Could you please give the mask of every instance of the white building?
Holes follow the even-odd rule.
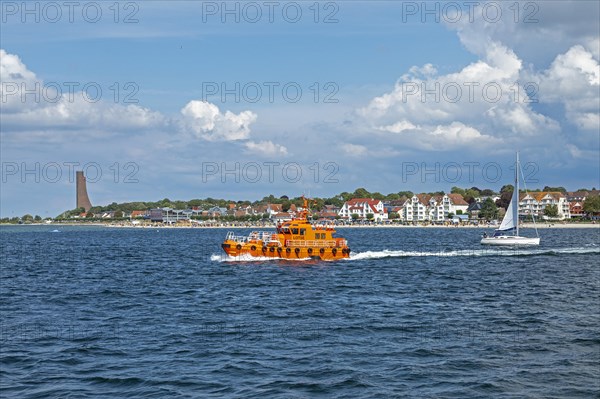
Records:
[[[441,222],[448,219],[449,214],[466,214],[469,205],[460,194],[449,194],[434,196],[423,194],[417,194],[405,202],[401,209],[400,215],[402,220],[407,221],[424,221]]]
[[[422,221],[429,220],[429,201],[432,197],[422,194],[417,195],[413,195],[413,197],[407,200],[403,206],[401,211],[400,216],[403,221]]]
[[[367,215],[372,214],[375,221],[387,220],[388,216],[385,210],[383,202],[379,200],[364,198],[355,198],[357,199],[352,199],[344,203],[344,204],[337,214],[342,218],[351,220],[353,214],[357,214],[359,219],[367,219]]]
[[[550,205],[556,205],[558,212],[558,219],[571,219],[569,203],[566,196],[559,192],[531,192],[533,193],[522,194],[520,195],[519,206],[519,213],[523,215],[533,215],[537,217],[543,216],[545,208]]]

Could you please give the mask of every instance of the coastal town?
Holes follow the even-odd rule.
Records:
[[[450,193],[441,192],[417,194],[407,191],[384,195],[361,188],[352,193],[344,192],[330,198],[311,198],[308,211],[312,220],[326,220],[335,225],[429,225],[476,226],[482,224],[494,224],[503,217],[513,192],[512,185],[506,185],[498,192],[488,189],[451,187]],[[166,198],[157,202],[112,203],[106,206],[92,206],[87,191],[85,177],[79,172],[76,190],[76,208],[65,212],[55,218],[42,219],[38,216],[25,215],[20,218],[3,218],[1,223],[97,223],[122,226],[220,227],[229,226],[273,225],[294,219],[303,211],[303,197],[290,198],[285,195],[278,197],[271,195],[258,201],[232,201],[208,198],[185,201],[172,201]],[[561,187],[546,187],[542,190],[519,193],[519,217],[524,221],[563,222],[594,222],[600,218],[600,190],[593,188],[570,192]]]
[[[484,196],[472,198],[469,204],[461,194],[451,193],[438,195],[418,194],[394,200],[386,200],[371,198],[352,198],[343,202],[342,206],[327,204],[312,210],[312,218],[329,220],[336,224],[388,224],[392,223],[441,225],[448,224],[478,224],[482,221],[497,220],[503,216],[504,208],[497,206],[501,199],[500,195]],[[283,195],[281,203],[247,204],[230,203],[226,206],[212,206],[206,210],[196,205],[183,210],[167,207],[144,210],[134,210],[130,212],[110,211],[94,214],[93,218],[106,219],[128,219],[135,224],[150,224],[155,223],[188,225],[193,224],[214,224],[219,222],[252,221],[268,221],[276,224],[296,218],[304,209],[295,203],[299,198],[291,202]],[[539,220],[570,221],[589,217],[584,211],[585,202],[589,197],[598,196],[600,192],[596,191],[562,192],[536,192],[520,195],[519,208],[520,216],[527,221],[532,216]],[[73,215],[73,219],[88,218],[88,213],[83,212],[78,215]]]

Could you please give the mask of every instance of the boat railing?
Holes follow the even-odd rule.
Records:
[[[278,242],[277,238],[277,234],[271,232],[263,231],[256,231],[252,232],[247,236],[236,235],[235,232],[229,231],[226,236],[226,240],[234,241],[239,243],[254,242],[261,241],[266,243],[276,241]]]
[[[241,243],[244,243],[248,241],[248,237],[247,236],[235,235],[235,233],[230,231],[231,232],[228,232],[226,236],[226,240],[229,240]]]
[[[347,244],[346,240],[286,240],[286,246],[291,247],[323,247],[327,248],[332,247],[345,247]]]

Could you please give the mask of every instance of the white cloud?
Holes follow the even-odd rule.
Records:
[[[348,155],[353,156],[364,156],[367,152],[368,150],[366,146],[348,143],[341,145],[342,150]]]
[[[216,105],[201,101],[191,100],[181,111],[181,117],[169,118],[159,112],[133,104],[126,105],[112,102],[101,99],[90,101],[89,93],[63,91],[62,87],[56,88],[51,84],[46,84],[31,71],[27,67],[18,56],[0,49],[0,68],[3,127],[5,131],[52,131],[53,136],[60,132],[71,132],[78,129],[84,130],[88,135],[90,131],[111,133],[126,132],[133,130],[174,129],[178,126],[195,137],[210,141],[228,141],[248,139],[250,134],[250,125],[256,121],[257,115],[250,111],[243,111],[238,114],[228,111],[221,113]],[[33,90],[36,94],[21,95]]]
[[[428,65],[422,68],[414,67],[397,82],[393,91],[375,98],[365,107],[356,111],[362,120],[374,130],[402,135],[402,144],[429,150],[440,150],[457,147],[476,148],[505,143],[528,136],[541,136],[555,133],[560,129],[556,121],[533,110],[529,103],[529,99],[520,82],[522,62],[512,50],[499,43],[494,42],[487,45],[484,59],[474,62],[457,72],[439,76],[434,68]]]
[[[277,144],[276,144],[271,141],[261,141],[259,142],[249,141],[244,144],[248,152],[261,155],[268,156],[283,156],[288,154],[287,147]]]
[[[592,1],[564,0],[560,1],[534,2],[524,1],[514,2],[480,1],[473,10],[471,20],[468,12],[464,12],[460,21],[456,23],[445,23],[449,28],[456,31],[461,41],[468,50],[483,57],[486,53],[486,47],[491,42],[499,42],[510,48],[527,63],[549,63],[557,54],[562,53],[576,44],[582,44],[598,57],[599,50],[598,34],[600,27],[600,3]],[[501,10],[501,19],[494,22],[494,11],[498,6]],[[489,8],[490,14],[485,18],[485,8]]]
[[[416,126],[408,121],[404,120],[402,120],[390,125],[382,126],[377,127],[377,129],[381,131],[385,131],[393,133],[402,133],[403,131],[415,129],[417,128]]]
[[[600,68],[597,57],[600,53],[599,23],[600,3],[571,1],[538,3],[492,3],[502,8],[502,20],[494,22],[483,18],[484,0],[473,10],[474,20],[470,21],[468,13],[464,13],[460,22],[446,24],[449,28],[455,30],[463,45],[472,53],[479,56],[478,60],[453,73],[440,74],[433,65],[413,66],[396,83],[393,90],[374,98],[364,107],[357,110],[358,117],[354,122],[368,135],[377,132],[389,133],[388,144],[426,150],[440,150],[461,147],[475,151],[485,148],[500,150],[514,148],[539,148],[540,142],[544,142],[545,148],[556,156],[568,158],[589,156],[589,149],[598,149],[600,145]],[[533,62],[537,62],[543,66],[537,68]]]
[[[183,117],[182,122],[185,130],[200,138],[210,141],[228,141],[241,140],[249,138],[250,132],[250,124],[256,121],[257,115],[250,111],[244,111],[238,114],[227,111],[223,114],[216,105],[203,101],[194,100],[189,102],[181,111]]]
[[[159,126],[166,123],[165,119],[160,113],[133,104],[125,105],[92,99],[90,93],[63,91],[63,87],[47,84],[27,68],[17,55],[7,53],[4,49],[0,49],[0,77],[2,81],[0,92],[2,104],[2,112],[3,124],[6,128],[14,130],[89,129],[139,129]]]

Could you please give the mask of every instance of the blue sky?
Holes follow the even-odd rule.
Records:
[[[327,196],[361,187],[381,192],[449,190],[453,186],[498,188],[510,182],[510,166],[516,149],[520,149],[531,188],[558,184],[572,190],[600,185],[599,92],[599,7],[597,2],[482,2],[470,12],[466,3],[456,2],[461,16],[446,2],[427,2],[431,14],[425,13],[421,2],[276,2],[271,24],[267,2],[226,2],[234,12],[224,16],[221,2],[149,2],[118,2],[119,14],[115,15],[114,2],[82,2],[73,10],[72,23],[64,3],[28,2],[29,14],[20,2],[2,2],[0,33],[2,93],[1,127],[2,184],[0,214],[4,217],[32,213],[50,217],[74,206],[74,185],[68,175],[70,162],[87,167],[89,192],[93,205],[124,201],[218,197],[255,200],[270,194]],[[85,85],[93,98],[101,90],[94,103],[80,91]],[[263,13],[256,23],[249,22],[258,8]],[[23,88],[36,92],[39,96],[22,94]],[[97,7],[103,11],[92,24]],[[68,97],[70,84],[74,86],[72,99]],[[299,8],[303,15],[292,23]]]

